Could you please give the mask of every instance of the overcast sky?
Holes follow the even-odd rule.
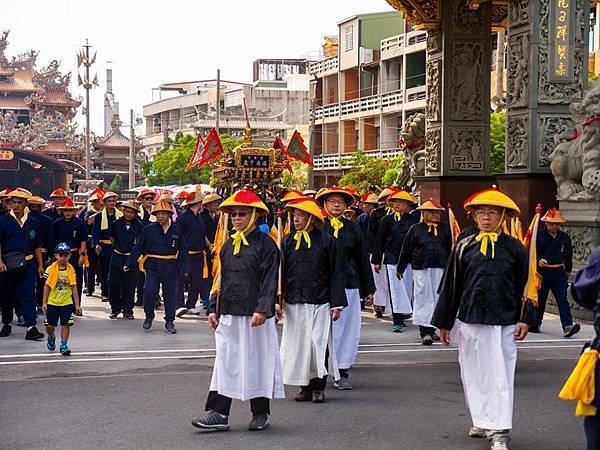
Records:
[[[28,0],[1,0],[0,30],[10,29],[7,57],[30,49],[39,50],[38,63],[46,64],[54,58],[62,62],[62,70],[73,72],[72,93],[83,96],[83,90],[77,86],[76,52],[87,38],[98,54],[93,70],[98,73],[100,87],[93,89],[91,97],[92,130],[103,134],[103,99],[107,61],[112,61],[113,75],[113,91],[120,106],[121,120],[128,121],[130,108],[141,116],[143,105],[152,102],[152,88],[162,83],[215,78],[217,68],[221,69],[222,80],[252,82],[252,61],[261,58],[296,58],[310,51],[319,51],[324,35],[337,33],[337,22],[356,13],[388,11],[392,9],[385,0],[254,0],[211,1],[207,0]]]

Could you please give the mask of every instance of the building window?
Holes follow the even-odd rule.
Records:
[[[345,51],[349,51],[353,49],[353,26],[351,25],[344,28],[344,39]]]

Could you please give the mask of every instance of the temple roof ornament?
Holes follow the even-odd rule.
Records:
[[[409,23],[417,30],[427,30],[440,27],[442,15],[442,0],[386,0],[394,9],[402,12]],[[465,0],[466,6],[471,10],[476,10],[483,4],[487,2],[492,2],[492,26],[494,30],[498,30],[506,28],[507,24],[508,6],[508,0]]]

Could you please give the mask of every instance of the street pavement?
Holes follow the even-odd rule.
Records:
[[[364,448],[395,449],[486,449],[486,441],[466,437],[470,422],[461,384],[456,349],[436,345],[428,347],[421,346],[417,328],[410,325],[405,334],[392,333],[389,319],[376,319],[365,310],[358,361],[351,373],[354,391],[339,391],[329,385],[325,404],[297,403],[292,400],[297,388],[286,388],[287,399],[273,401],[270,427],[266,432],[254,433],[246,431],[250,416],[248,403],[234,401],[230,420],[231,430],[225,433],[200,431],[191,426],[190,418],[203,410],[214,359],[214,340],[203,316],[186,316],[176,321],[178,335],[166,335],[160,312],[150,332],[142,329],[143,310],[136,308],[136,321],[108,320],[109,304],[84,296],[84,317],[78,318],[70,340],[72,356],[66,357],[46,351],[45,342],[24,341],[24,329],[13,326],[13,335],[0,339],[0,395],[3,411],[0,427],[0,449],[54,448],[179,449],[205,448],[210,449],[307,448],[342,449]],[[581,333],[571,339],[562,339],[558,317],[546,315],[542,334],[531,334],[520,344],[516,380],[514,425],[510,449],[583,449],[585,444],[581,421],[574,416],[574,404],[559,400],[557,394],[576,361],[582,344],[594,334],[591,325],[583,324]]]

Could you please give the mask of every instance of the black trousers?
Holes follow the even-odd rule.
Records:
[[[112,255],[112,245],[101,244],[102,249],[98,259],[100,270],[101,297],[108,297],[108,277],[110,269],[110,263]]]
[[[419,331],[421,338],[422,338],[427,335],[433,336],[435,333],[435,329],[434,327],[430,327],[422,326],[419,325]]]
[[[90,244],[88,243],[90,250],[88,250],[88,260],[89,264],[85,271],[86,273],[85,282],[87,290],[87,295],[91,296],[95,290],[96,277],[98,269],[98,256],[92,248]]]
[[[587,450],[600,450],[600,415],[597,414],[596,416],[586,416],[584,419],[584,428],[587,440]],[[598,373],[598,371],[595,372]],[[598,394],[595,395],[598,396]]]
[[[110,268],[108,284],[108,296],[112,312],[115,313],[121,312],[126,313],[133,313],[135,292],[137,280],[137,271],[135,270],[123,271],[122,267],[111,265]]]
[[[227,416],[230,414],[232,399],[220,394],[216,391],[209,391],[209,392],[205,408],[206,411],[214,411]],[[250,400],[251,411],[253,415],[270,414],[270,403],[268,398],[264,397],[258,397]]]
[[[81,306],[82,291],[83,287],[83,267],[79,266],[79,253],[76,251],[72,251],[70,257],[69,262],[73,267],[75,272],[76,278],[77,289],[80,301]]]
[[[323,391],[326,387],[327,375],[323,377],[316,377],[311,379],[308,386],[303,386],[301,389],[311,391]],[[329,356],[329,350],[327,347],[325,357],[325,369],[329,370],[328,364]],[[346,372],[346,378],[347,376],[347,370]],[[341,369],[340,374],[341,376]]]

